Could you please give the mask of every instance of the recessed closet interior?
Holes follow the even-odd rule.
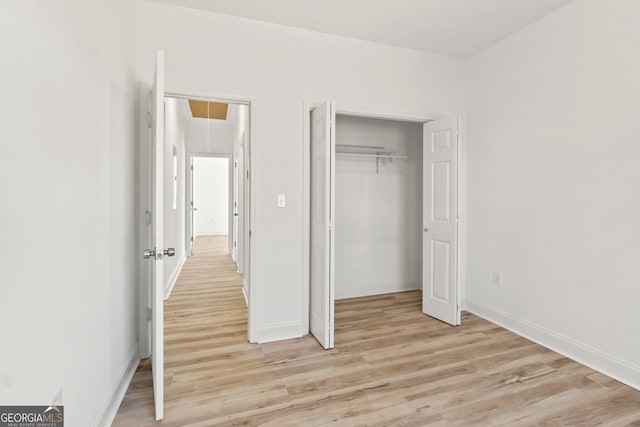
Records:
[[[422,216],[423,123],[359,117],[337,114],[336,118],[335,135],[336,150],[335,163],[335,299],[341,299],[420,289],[422,285]]]

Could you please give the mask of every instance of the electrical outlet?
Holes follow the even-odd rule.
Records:
[[[286,207],[286,200],[285,195],[278,195],[278,205],[277,203],[278,208],[282,208]]]
[[[493,284],[497,286],[501,286],[502,284],[502,277],[501,273],[497,272],[493,272],[492,274],[492,278]]]

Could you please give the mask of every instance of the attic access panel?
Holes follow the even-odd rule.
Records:
[[[212,102],[193,100],[188,100],[189,104],[192,115],[195,118],[215,119],[222,120],[226,120],[228,111],[228,105],[230,104],[224,103]]]

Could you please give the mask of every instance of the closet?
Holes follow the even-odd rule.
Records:
[[[335,299],[339,299],[389,293],[421,288],[422,260],[422,124],[381,119],[338,115],[336,117],[335,199]]]
[[[422,312],[452,325],[460,324],[458,281],[458,186],[459,120],[456,116],[424,121],[337,113],[334,103],[325,103],[309,109],[309,323],[310,331],[324,348],[334,348],[334,300],[339,299],[381,294],[416,289],[422,289]]]

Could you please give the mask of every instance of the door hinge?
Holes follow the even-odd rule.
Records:
[[[147,111],[147,125],[149,129],[151,129],[153,124],[152,115],[150,111]]]
[[[147,307],[147,319],[149,322],[152,318],[152,308],[148,306]]]
[[[249,235],[250,239],[252,236],[252,232],[253,231],[249,230]]]
[[[333,220],[332,222],[331,220],[328,224],[328,230],[331,231],[333,230],[334,226]]]
[[[152,212],[149,210],[147,210],[146,209],[145,214],[146,225],[151,225],[152,223]]]

